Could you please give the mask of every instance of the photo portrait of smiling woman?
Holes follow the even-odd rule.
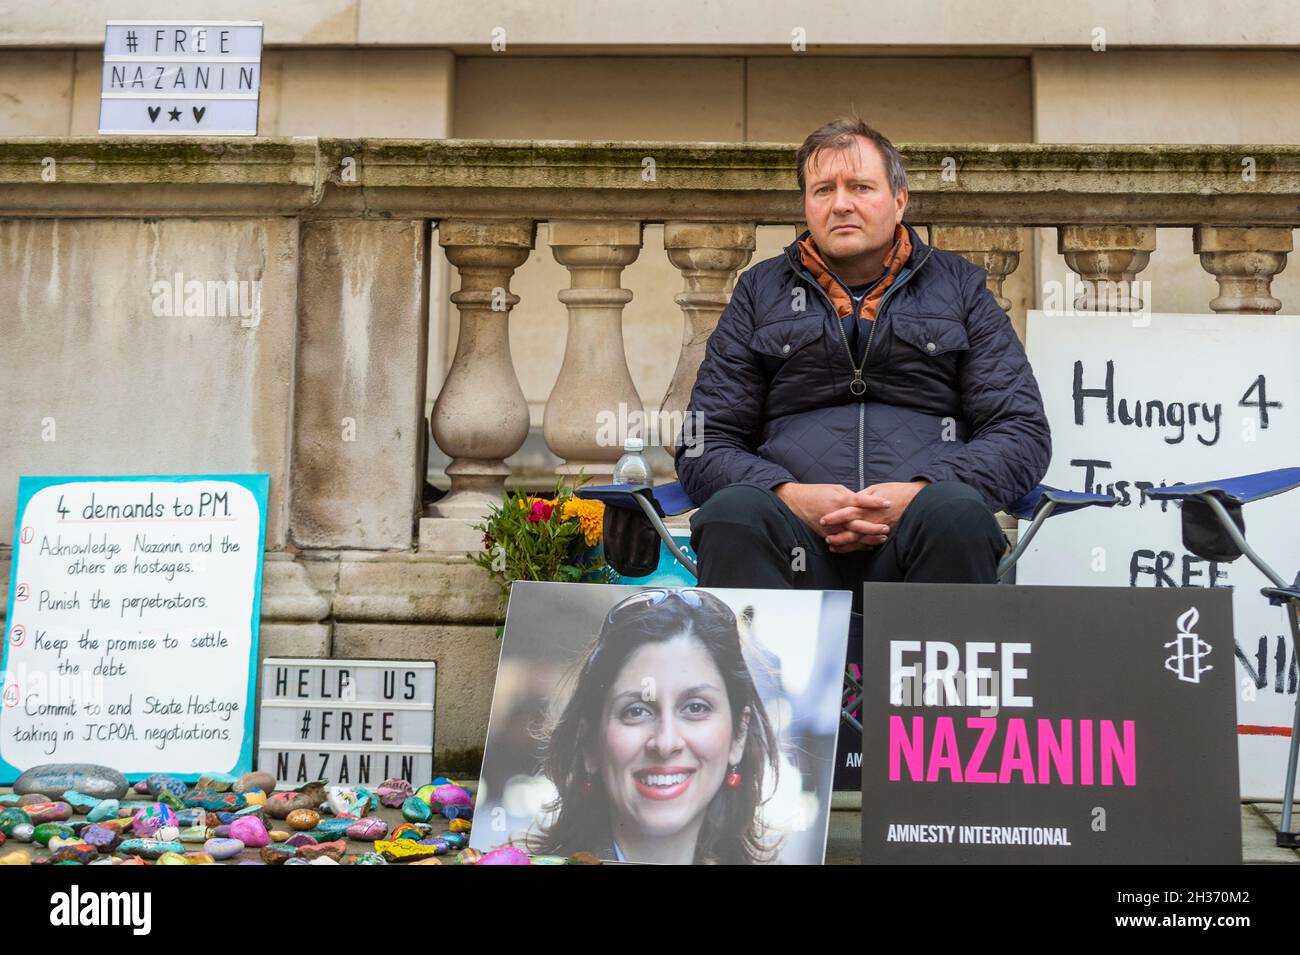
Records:
[[[669,864],[763,864],[820,860],[817,832],[828,806],[844,642],[835,636],[837,614],[820,607],[823,599],[842,604],[846,631],[849,594],[769,595],[757,618],[781,625],[775,644],[786,652],[786,659],[757,640],[755,602],[746,591],[518,583],[511,599],[476,816],[501,820],[474,830],[481,849],[508,843],[534,855],[567,856],[583,851],[613,862]],[[590,619],[583,640],[571,628],[546,626],[550,616]],[[781,611],[772,600],[807,603]]]

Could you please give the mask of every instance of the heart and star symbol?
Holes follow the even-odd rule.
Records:
[[[162,112],[162,106],[148,107],[146,108],[152,124],[157,121]],[[191,111],[194,117],[196,123],[200,122],[206,112],[206,107],[192,107]],[[177,108],[173,108],[168,111],[169,122],[180,122],[182,111]]]

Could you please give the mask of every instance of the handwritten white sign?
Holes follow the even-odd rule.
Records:
[[[254,21],[107,21],[101,83],[100,133],[159,135],[256,135],[261,76],[262,23]]]
[[[106,763],[131,776],[163,771],[190,777],[206,771],[247,772],[252,762],[253,663],[256,659],[268,476],[264,475],[105,478],[23,477],[20,482],[0,699],[0,781],[13,779],[21,770],[44,762]]]
[[[1028,314],[1027,348],[1052,428],[1053,458],[1044,483],[1061,488],[1115,493],[1121,502],[1109,511],[1094,509],[1050,520],[1017,566],[1017,583],[1167,587],[1233,587],[1238,726],[1242,797],[1279,798],[1297,691],[1296,655],[1284,613],[1259,594],[1268,581],[1244,557],[1230,564],[1203,560],[1183,548],[1179,506],[1146,499],[1145,490],[1177,483],[1190,483],[1300,465],[1300,318],[1275,316],[1047,314],[1035,311]],[[1289,581],[1300,568],[1300,491],[1245,505],[1246,537],[1258,553]]]

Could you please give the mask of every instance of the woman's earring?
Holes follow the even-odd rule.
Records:
[[[725,779],[725,782],[728,788],[735,789],[740,785],[741,777],[737,765],[732,765]]]

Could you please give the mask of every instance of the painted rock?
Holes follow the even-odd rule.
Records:
[[[194,826],[179,831],[178,838],[181,842],[192,844],[201,844],[206,842],[212,835],[211,830],[204,826]]]
[[[285,830],[274,829],[269,831],[268,836],[273,843],[283,843],[292,837],[292,833]]]
[[[240,776],[232,786],[233,792],[244,793],[250,790],[256,789],[268,794],[273,793],[276,787],[276,780],[271,774],[263,772],[253,771]]]
[[[174,825],[167,825],[158,829],[153,835],[154,838],[164,841],[179,841],[180,832],[180,828]]]
[[[181,798],[169,791],[164,790],[156,796],[157,801],[173,810],[178,812],[184,808],[184,803]]]
[[[127,839],[122,842],[118,848],[122,853],[149,859],[157,859],[167,853],[183,854],[185,850],[184,845],[178,842],[167,842],[150,839]]]
[[[142,837],[151,835],[166,826],[175,826],[177,821],[176,813],[169,807],[160,802],[146,803],[137,810],[131,822],[132,831],[138,836]]]
[[[11,793],[0,794],[0,809],[10,808],[18,805],[21,798],[20,794],[9,792]]]
[[[38,793],[29,793],[20,797],[19,806],[24,808],[30,805],[54,802],[50,797]]]
[[[241,794],[230,792],[217,792],[194,789],[184,797],[184,805],[188,808],[201,808],[219,813],[223,811],[232,812],[245,807],[247,803]]]
[[[407,839],[400,839],[395,841],[379,840],[374,843],[375,851],[389,862],[411,861],[422,858],[431,857],[444,850],[437,847],[423,845],[418,842]]]
[[[59,864],[67,862],[75,862],[84,866],[98,857],[98,851],[95,847],[82,843],[61,846],[54,850],[49,858],[49,864]]]
[[[391,778],[386,780],[377,787],[377,794],[382,805],[389,808],[399,808],[404,800],[415,794],[411,785],[407,780],[396,778]]]
[[[120,864],[124,866],[134,866],[138,865],[140,866],[147,865],[144,859],[136,856],[132,856],[123,860]]]
[[[351,818],[326,818],[320,820],[315,830],[329,835],[333,839],[344,835],[349,827],[358,820]]]
[[[120,833],[130,829],[134,820],[134,816],[119,816],[118,818],[102,820],[96,824],[109,828]]]
[[[307,809],[316,810],[322,801],[309,793],[300,792],[274,793],[269,796],[262,808],[266,815],[275,819],[286,819],[289,813],[298,809]]]
[[[24,772],[14,781],[13,792],[19,794],[41,793],[53,800],[62,798],[67,791],[72,790],[98,799],[123,798],[130,784],[121,773],[107,766],[84,763],[63,763],[34,766]]]
[[[342,858],[346,851],[346,843],[342,840],[310,845],[300,847],[296,850],[299,857],[310,861],[325,855],[336,861]]]
[[[119,834],[110,829],[97,825],[91,825],[81,832],[81,838],[88,843],[98,848],[111,846]]]
[[[247,804],[246,808],[259,808],[264,805],[268,797],[266,793],[259,789],[251,789],[241,793]]]
[[[221,860],[231,858],[242,852],[245,847],[241,840],[228,838],[212,838],[203,843],[203,851],[214,859]]]
[[[68,790],[63,794],[62,801],[67,802],[73,809],[76,813],[88,813],[95,808],[97,804],[101,801],[99,798],[81,793],[75,790]]]
[[[453,858],[457,864],[468,865],[475,865],[482,859],[484,854],[480,851],[475,849],[467,848],[455,854]]]
[[[293,811],[287,816],[285,821],[290,828],[297,831],[306,831],[315,828],[321,820],[321,816],[317,811],[309,809],[299,809]]]
[[[189,863],[194,865],[209,864],[215,864],[215,860],[211,855],[201,852],[190,851],[185,853],[184,857]]]
[[[260,820],[249,817],[245,817],[234,821],[230,826],[230,837],[243,842],[245,846],[253,848],[260,848],[269,846],[271,841],[265,827]]]
[[[73,829],[69,826],[56,822],[38,824],[34,827],[33,836],[33,842],[46,847],[52,838],[67,838],[73,835]]]
[[[183,828],[189,828],[206,824],[206,814],[204,810],[200,809],[183,809],[176,812],[177,820],[177,825]]]
[[[503,846],[485,853],[482,858],[478,861],[478,865],[530,865],[528,855],[518,848]]]
[[[288,859],[295,856],[296,850],[292,848],[277,844],[265,846],[260,849],[259,854],[262,861],[269,865],[281,864]]]
[[[465,833],[453,832],[444,832],[435,837],[443,842],[450,848],[454,850],[465,848],[468,842],[468,838]]]
[[[361,841],[371,841],[384,838],[388,832],[388,824],[381,818],[377,816],[369,816],[352,823],[346,830],[346,837]]]
[[[417,796],[406,799],[401,806],[401,813],[404,819],[413,822],[426,822],[433,816],[433,810],[429,803]]]
[[[70,818],[72,814],[72,809],[66,802],[56,802],[34,803],[23,807],[31,822],[37,824],[49,822],[61,822]]]
[[[454,819],[471,819],[473,815],[473,806],[444,806],[442,810],[442,815],[449,820]]]
[[[186,865],[190,864],[188,860],[183,853],[171,852],[166,852],[157,858],[157,865]]]
[[[305,832],[296,832],[283,841],[284,845],[292,847],[296,849],[306,846],[314,845],[318,844],[318,839]]]
[[[295,856],[285,860],[284,865],[310,865],[310,862],[304,859],[299,858]]]
[[[195,786],[196,789],[214,792],[230,792],[238,778],[234,774],[215,772],[201,774]]]
[[[14,807],[0,811],[0,833],[11,834],[14,828],[19,825],[32,823],[31,818],[23,808]]]
[[[436,788],[432,795],[431,804],[439,808],[453,806],[473,806],[473,796],[463,787],[456,785],[444,785]]]
[[[160,793],[169,792],[178,797],[184,797],[189,789],[188,785],[178,777],[167,774],[155,773],[147,777],[144,781],[146,793],[157,798]]]
[[[47,842],[47,847],[52,851],[71,845],[79,845],[84,841],[75,834],[70,836],[54,836]]]
[[[563,865],[570,864],[568,858],[556,855],[538,855],[529,857],[530,865]]]
[[[228,838],[230,827],[227,825],[221,825],[223,826],[212,827],[208,828],[214,838]]]
[[[116,817],[120,808],[120,802],[116,799],[107,799],[99,801],[96,805],[87,815],[87,820],[93,823],[97,823],[104,820],[108,820]]]
[[[414,792],[415,797],[431,804],[432,795],[438,785],[431,783],[422,786]]]
[[[233,818],[245,816],[251,816],[260,819],[264,817],[263,807],[264,803],[253,803],[239,810],[233,814]],[[244,795],[246,799],[253,794],[249,793]],[[227,812],[219,815],[230,815]]]
[[[310,861],[309,864],[314,865],[339,865],[340,863],[330,856],[318,856]]]
[[[31,860],[29,853],[24,850],[19,850],[0,857],[0,865],[31,865]]]
[[[24,843],[28,843],[33,841],[35,827],[30,823],[19,823],[13,827],[9,837],[17,842]]]
[[[472,824],[468,819],[455,818],[450,821],[449,827],[449,831],[455,833],[466,833],[471,832]]]
[[[367,852],[358,855],[352,863],[356,865],[388,865],[387,861],[383,856],[376,852]]]
[[[95,866],[111,866],[116,864],[120,864],[120,859],[112,856],[105,856],[101,855],[101,856],[91,861],[88,865]]]
[[[131,788],[132,791],[138,794],[149,795],[148,781],[147,779],[136,782]]]

